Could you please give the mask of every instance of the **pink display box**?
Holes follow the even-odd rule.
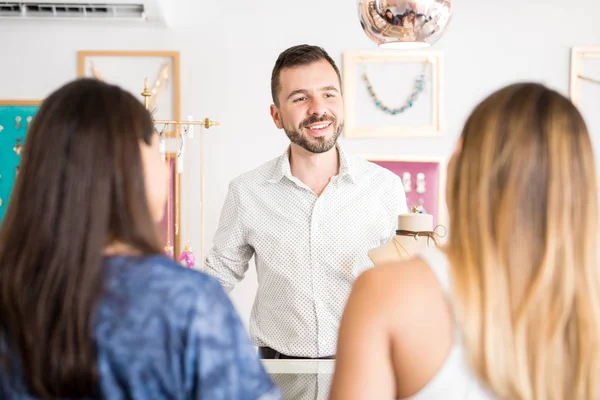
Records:
[[[411,161],[386,159],[367,157],[368,160],[389,170],[403,179],[405,173],[410,173],[410,191],[406,190],[407,205],[410,213],[413,206],[422,206],[425,213],[433,215],[434,219],[434,227],[440,223],[441,198],[441,174],[439,161]],[[425,192],[420,194],[417,190],[417,175],[420,173],[424,174],[424,183]]]

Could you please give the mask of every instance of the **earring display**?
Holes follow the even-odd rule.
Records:
[[[23,148],[25,144],[29,124],[33,119],[38,109],[40,102],[29,100],[0,100],[0,212],[0,224],[3,219],[8,204],[9,204],[15,180],[18,174]]]
[[[422,194],[426,192],[425,183],[425,174],[423,173],[418,173],[417,175],[416,188],[416,192],[420,194]]]
[[[430,157],[399,156],[375,154],[357,154],[361,157],[391,171],[400,178],[405,191],[406,203],[408,207],[408,212],[414,212],[433,215],[434,225],[444,224],[445,215],[443,205],[443,191],[442,186],[445,179],[444,175],[445,169],[441,167],[442,158]]]
[[[408,193],[412,191],[411,175],[410,172],[404,172],[402,175],[402,179],[405,192],[406,193]]]
[[[19,138],[16,139],[16,143],[13,147],[13,151],[17,154],[15,155],[20,156],[22,151],[22,146],[20,142],[21,139]]]

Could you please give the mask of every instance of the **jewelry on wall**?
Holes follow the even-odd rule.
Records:
[[[0,131],[1,133],[4,129],[4,128],[1,124],[0,126]]]
[[[408,193],[412,191],[412,187],[411,176],[410,172],[404,172],[402,176],[402,180],[405,192],[406,193]]]
[[[167,243],[164,248],[165,254],[171,258],[175,259],[175,250],[179,251],[177,242],[179,233],[179,228],[177,220],[174,226],[175,247],[171,242],[171,204],[172,198],[171,193],[175,194],[178,190],[178,181],[173,185],[172,180],[185,171],[184,164],[186,148],[185,137],[193,138],[193,125],[199,125],[207,129],[211,127],[220,125],[220,123],[206,118],[201,121],[194,121],[190,115],[187,121],[173,120],[156,120],[152,114],[155,130],[157,125],[164,125],[163,129],[160,135],[160,151],[162,156],[166,158],[166,141],[168,134],[163,134],[166,128],[174,125],[174,138],[180,141],[179,150],[175,153],[175,157],[170,159],[174,162],[174,168],[172,168],[169,177],[169,190],[172,191],[167,198]],[[191,246],[189,238],[185,247],[177,259],[181,264],[191,268],[194,267],[196,259]],[[200,164],[201,178],[200,187],[201,207],[203,207],[204,192],[203,187],[203,181],[204,169],[202,161],[204,157],[203,132],[201,130],[200,139]],[[150,99],[153,95],[148,86],[148,79],[144,78],[144,88],[141,94],[143,98],[143,103],[146,109],[150,111],[151,104]],[[200,245],[201,257],[204,253],[204,233],[203,229],[204,221],[204,210],[201,209],[200,224],[202,228]],[[189,202],[191,183],[191,169],[188,167],[188,195],[187,199],[188,207],[188,211],[190,209]],[[184,133],[180,132],[183,125]],[[175,205],[179,205],[175,199]],[[186,229],[187,233],[192,230]],[[189,227],[189,216],[187,220]]]
[[[16,124],[15,125],[16,129],[20,129],[20,125],[22,118],[19,116],[18,115],[15,119]]]
[[[167,243],[164,248],[165,255],[170,258],[174,258],[174,248],[170,241],[171,235],[171,197],[172,185],[172,181],[173,171],[170,167],[169,176],[169,194],[167,197]]]
[[[20,142],[20,139],[18,138],[16,139],[16,143],[13,147],[13,151],[18,155],[16,156],[20,156],[22,151],[22,147],[23,147]]]
[[[418,173],[416,179],[416,192],[421,194],[426,192],[426,188],[425,175],[422,173]]]
[[[185,220],[185,231],[188,238],[184,249],[179,256],[178,260],[182,266],[192,268],[195,266],[196,260],[190,241],[191,234],[190,225],[191,216],[189,214]],[[183,177],[187,177],[187,191],[185,200],[187,213],[190,213],[191,208],[190,199],[191,195],[190,191],[191,187],[191,168],[188,166],[187,171]],[[184,132],[182,135],[182,147],[180,157],[184,156],[186,147],[185,144],[186,138],[189,142],[193,135],[193,126],[191,126],[184,128]],[[188,165],[191,159],[192,158],[187,157]]]
[[[415,80],[413,90],[405,102],[401,107],[393,108],[384,104],[382,100],[377,95],[371,83],[366,71],[366,65],[363,63],[363,80],[364,80],[370,95],[373,101],[378,108],[384,112],[393,115],[401,114],[412,108],[422,92],[424,91],[426,76],[426,69],[429,62],[423,63],[423,72],[420,73]]]

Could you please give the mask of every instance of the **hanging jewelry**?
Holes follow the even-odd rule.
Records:
[[[412,191],[412,187],[411,176],[410,172],[404,172],[402,176],[402,180],[405,192],[406,193],[408,193]]]
[[[182,253],[179,255],[178,260],[183,267],[194,268],[196,260],[190,242],[190,235],[189,222],[191,219],[190,196],[191,184],[191,169],[188,165],[187,171],[185,171],[185,161],[188,160],[188,164],[191,160],[190,156],[185,158],[182,162],[184,165],[182,165],[187,182],[186,186],[187,190],[185,202],[186,202],[185,208],[188,214],[185,220],[185,231],[188,238],[186,245]],[[184,130],[184,133],[181,138],[182,142],[181,152],[180,156],[184,157],[186,148],[185,143],[186,138],[189,131],[189,128]]]
[[[15,119],[16,123],[15,125],[16,129],[20,129],[20,125],[22,118],[19,116],[18,115]]]
[[[419,173],[417,174],[416,183],[416,192],[421,194],[426,192],[426,189],[425,176],[423,173]]]
[[[408,97],[408,98],[403,106],[396,108],[392,108],[384,104],[375,92],[369,79],[366,71],[366,67],[363,63],[364,72],[363,73],[363,79],[365,82],[372,99],[376,106],[381,110],[392,115],[402,114],[412,107],[424,89],[425,84],[427,63],[424,63],[423,72],[419,74],[415,80],[413,91]]]
[[[170,241],[171,235],[171,204],[172,182],[173,171],[171,168],[171,160],[169,160],[169,191],[167,199],[167,243],[164,249],[166,256],[170,258],[174,258],[174,248]]]
[[[20,156],[22,151],[22,147],[23,147],[20,143],[20,139],[18,138],[16,139],[16,143],[13,147],[13,151],[18,155],[16,156]]]
[[[394,237],[393,240],[394,245],[398,254],[401,258],[406,259],[411,258],[411,256],[407,249]]]
[[[4,129],[4,128],[1,124],[0,126],[0,131],[1,133]]]

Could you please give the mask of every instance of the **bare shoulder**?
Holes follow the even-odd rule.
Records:
[[[401,397],[407,397],[415,393],[431,380],[443,364],[449,353],[453,342],[453,323],[452,312],[445,294],[434,273],[425,261],[417,258],[408,261],[384,265],[379,265],[366,271],[356,280],[349,305],[357,315],[363,314],[362,322],[371,324],[373,331],[385,332],[385,337],[389,340],[391,360],[395,377],[397,394]]]
[[[409,261],[377,266],[362,273],[356,280],[345,309],[341,324],[332,399],[403,398],[414,394],[430,381],[440,368],[450,351],[452,339],[452,323],[443,292],[434,273],[422,259],[414,259]],[[368,386],[357,382],[369,382]]]
[[[373,301],[379,301],[382,305],[389,304],[397,313],[404,311],[403,307],[413,310],[417,305],[439,300],[443,293],[435,275],[426,262],[419,258],[406,261],[377,265],[361,274],[357,279],[354,285],[354,291],[359,295],[369,295]]]

